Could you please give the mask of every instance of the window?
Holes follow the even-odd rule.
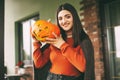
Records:
[[[23,34],[22,32],[23,46],[23,55],[24,59],[28,59],[31,60],[32,58],[33,47],[32,46],[32,40],[31,36],[30,29],[33,25],[35,21],[34,19],[32,19],[22,22],[22,25],[23,29],[22,27]]]
[[[117,36],[120,36],[120,26],[115,26],[114,30],[115,34],[115,38],[116,46],[115,45],[116,49],[116,57],[119,58],[120,58],[120,38]]]
[[[35,15],[34,16],[23,19],[16,22],[15,23],[15,48],[16,52],[15,50],[16,54],[15,53],[16,57],[16,64],[20,61],[24,61],[25,63],[30,64],[32,63],[32,54],[33,50],[32,43],[32,39],[30,31],[31,27],[33,27],[33,25],[35,22],[35,21],[39,19],[39,14]]]

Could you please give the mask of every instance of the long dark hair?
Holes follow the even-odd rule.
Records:
[[[58,15],[61,10],[67,10],[72,14],[73,18],[73,22],[72,35],[74,42],[73,47],[75,47],[79,45],[80,45],[84,53],[86,60],[86,70],[84,74],[84,80],[95,80],[95,75],[94,71],[95,73],[94,68],[94,49],[91,41],[89,37],[85,32],[83,28],[79,17],[76,10],[71,4],[66,3],[61,5],[60,5],[57,11],[57,16],[56,14],[57,18],[57,23],[61,31],[62,36],[65,41],[67,37],[65,31],[61,28],[59,23],[58,20]]]
[[[65,41],[67,37],[65,31],[61,28],[59,23],[58,20],[58,15],[61,10],[67,10],[72,14],[73,18],[73,23],[72,34],[74,41],[73,47],[74,46],[75,47],[81,43],[84,39],[86,36],[87,38],[87,35],[83,29],[80,19],[76,10],[71,4],[66,3],[61,5],[60,5],[58,9],[57,10],[57,16],[56,14],[57,18],[57,23],[61,31],[62,36]]]

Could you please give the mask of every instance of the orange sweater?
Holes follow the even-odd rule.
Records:
[[[50,60],[52,64],[50,70],[50,72],[57,74],[59,74],[71,76],[77,76],[81,73],[78,71],[84,72],[85,70],[86,65],[86,61],[82,50],[80,46],[78,46],[75,48],[72,47],[73,42],[72,38],[68,38],[70,39],[67,39],[67,42],[62,44],[59,50],[58,48],[57,48],[51,45],[50,46],[50,47],[46,49],[43,53],[41,53],[40,48],[41,44],[37,43],[34,43],[34,47],[33,58],[35,65],[36,68],[40,68],[42,67]]]

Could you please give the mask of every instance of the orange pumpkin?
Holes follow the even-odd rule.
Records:
[[[54,34],[53,36],[53,31],[58,37],[60,34],[60,32],[59,27],[54,24],[53,24],[50,22],[43,20],[40,20],[36,21],[34,25],[32,30],[32,34],[36,37],[36,39],[42,42],[44,42],[48,36],[48,38],[55,38]]]

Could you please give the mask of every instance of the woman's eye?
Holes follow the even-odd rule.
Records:
[[[71,16],[66,16],[67,19],[71,18]]]

